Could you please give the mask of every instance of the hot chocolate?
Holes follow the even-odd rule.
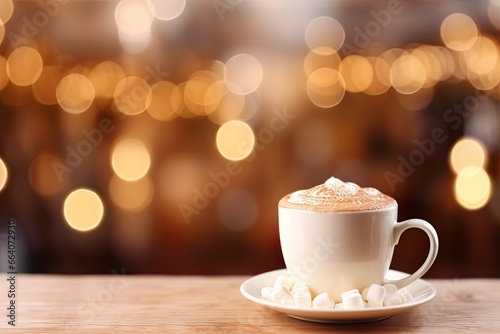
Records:
[[[311,211],[324,212],[342,212],[372,210],[376,210],[389,207],[396,206],[396,202],[393,198],[382,193],[374,188],[363,188],[354,183],[348,182],[344,182],[331,176],[325,183],[306,190],[300,190],[287,195],[282,198],[279,203],[280,207]]]

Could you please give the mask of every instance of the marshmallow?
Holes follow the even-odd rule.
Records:
[[[309,292],[295,292],[293,296],[293,302],[294,300],[296,306],[299,307],[306,308],[311,307],[311,296]]]
[[[394,306],[401,305],[403,302],[402,298],[396,294],[388,294],[384,299],[383,305],[386,306]]]
[[[295,284],[292,289],[292,293],[305,292],[310,292],[309,288],[307,284],[303,282],[301,282],[296,284]]]
[[[280,302],[280,305],[287,306],[296,306],[296,305],[293,299],[285,299]]]
[[[301,281],[299,277],[295,276],[291,276],[290,279],[290,281],[291,285],[289,289],[291,290],[295,285],[301,283]]]
[[[350,293],[343,293],[342,296],[342,301],[344,309],[360,309],[364,308],[364,303],[360,293],[359,292],[355,292],[347,291]]]
[[[370,287],[365,287],[363,290],[362,288],[361,295],[364,301],[365,300],[366,302],[367,298],[367,294]]]
[[[405,286],[397,291],[397,294],[403,299],[403,303],[409,302],[409,301],[413,300],[413,297],[409,291]]]
[[[384,299],[386,295],[386,291],[385,287],[382,286],[377,284],[371,284],[367,289],[365,298],[363,299],[366,300],[370,305],[374,305],[381,306],[383,303]],[[365,291],[366,289],[362,290]]]
[[[396,285],[392,284],[386,284],[382,286],[385,288],[387,294],[394,294],[396,293],[398,289],[397,289]]]
[[[264,287],[261,291],[261,295],[262,299],[271,301],[276,304],[287,306],[305,308],[313,307],[319,309],[343,309],[347,310],[400,305],[412,301],[413,297],[410,291],[406,288],[397,289],[396,285],[392,284],[378,285],[380,284],[372,284],[361,291],[354,289],[346,291],[341,294],[342,302],[336,303],[331,299],[327,292],[320,293],[313,299],[308,285],[296,276],[279,275],[275,281],[273,287]]]
[[[279,286],[283,286],[287,288],[289,290],[291,289],[294,283],[290,276],[281,275],[277,277],[274,284],[274,288],[276,288]]]
[[[383,307],[383,305],[384,307],[383,302],[379,304],[371,302],[367,302],[368,307],[374,308],[379,307]]]
[[[357,294],[355,293],[359,294],[359,290],[357,289],[351,289],[353,290],[349,290],[342,293],[341,296],[342,299],[346,298],[350,295],[353,294]]]
[[[263,299],[270,300],[271,300],[271,294],[273,290],[273,288],[269,287],[264,287],[261,291],[261,295]]]
[[[410,302],[413,298],[413,297],[409,292],[405,292],[401,293],[399,290],[397,294],[403,299],[403,303],[405,303]]]
[[[315,297],[312,302],[314,308],[323,309],[331,309],[334,307],[334,303],[331,299],[327,292],[323,292]]]
[[[407,293],[409,293],[408,289],[405,287],[402,288],[396,291],[402,294]]]
[[[291,293],[287,287],[283,286],[277,286],[272,289],[271,295],[271,299],[274,303],[279,304],[284,300],[291,299],[292,299],[292,297]]]

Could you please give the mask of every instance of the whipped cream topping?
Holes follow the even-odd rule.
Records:
[[[395,200],[374,188],[363,188],[354,183],[348,182],[344,182],[332,176],[323,184],[318,185],[309,189],[297,191],[285,196],[280,202],[280,206],[315,211],[335,211],[337,212],[346,211],[375,210],[388,207],[396,204]]]

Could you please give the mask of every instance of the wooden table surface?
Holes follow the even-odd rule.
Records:
[[[0,295],[0,333],[207,333],[311,333],[315,332],[358,333],[398,332],[413,333],[500,333],[500,279],[464,279],[426,280],[437,289],[437,296],[431,301],[412,310],[381,321],[364,324],[346,324],[342,325],[318,324],[293,319],[281,313],[267,309],[244,298],[238,289],[247,276],[144,276],[122,275],[83,276],[35,275],[17,275],[16,300],[16,327],[8,326],[6,282],[5,274],[1,274]]]

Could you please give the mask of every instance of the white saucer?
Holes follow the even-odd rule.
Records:
[[[385,307],[368,308],[357,310],[342,310],[338,309],[326,310],[320,310],[312,308],[301,308],[290,306],[277,305],[261,298],[261,289],[268,286],[272,287],[278,275],[288,275],[287,269],[280,269],[257,275],[247,280],[241,285],[240,290],[244,297],[267,308],[284,313],[293,318],[314,322],[329,323],[358,323],[375,321],[385,319],[389,317],[412,309],[431,300],[436,295],[436,291],[433,286],[424,280],[420,279],[406,287],[412,295],[414,299],[401,305]],[[393,279],[398,279],[408,276],[408,274],[390,269],[386,278]]]

